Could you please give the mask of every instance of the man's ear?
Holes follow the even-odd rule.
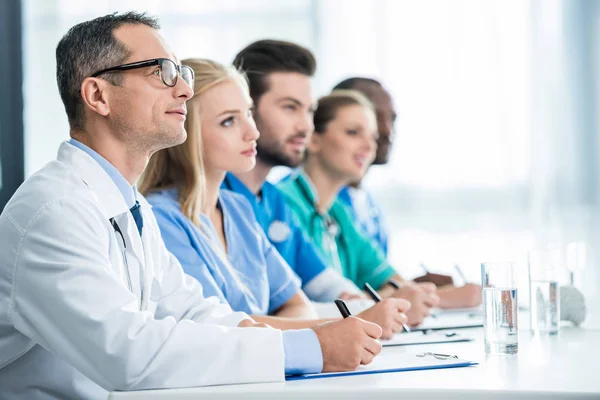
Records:
[[[109,83],[106,81],[101,79],[89,77],[83,80],[81,87],[81,94],[83,102],[86,108],[103,116],[107,116],[110,110],[109,101],[109,93],[108,89]]]

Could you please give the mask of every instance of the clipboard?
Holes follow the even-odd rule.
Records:
[[[412,331],[410,332],[396,333],[393,338],[388,340],[381,340],[381,342],[384,347],[393,346],[405,346],[425,344],[433,344],[457,342],[462,342],[473,341],[474,338],[461,335],[455,332],[441,332],[435,331],[431,332],[425,331]]]
[[[456,356],[433,353],[428,353],[406,354],[395,354],[381,355],[376,357],[372,363],[366,366],[362,365],[355,371],[294,375],[286,376],[286,381],[328,378],[358,375],[398,372],[439,369],[466,367],[478,365],[478,363],[457,358]]]

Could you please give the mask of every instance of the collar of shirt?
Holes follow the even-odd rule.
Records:
[[[311,224],[316,224],[315,227],[321,227],[329,232],[329,229],[333,226],[337,226],[334,236],[338,237],[343,241],[343,235],[339,236],[340,230],[344,229],[343,226],[347,224],[352,224],[351,213],[348,206],[344,205],[337,197],[328,211],[324,213],[319,212],[316,205],[317,197],[316,189],[309,176],[302,170],[300,169],[291,176],[291,185],[296,186],[298,195],[301,197],[297,198],[312,217],[310,217]]]
[[[245,184],[234,175],[228,172],[225,177],[224,181],[222,183],[221,188],[235,192],[244,196],[252,203],[260,201],[258,196],[251,192]]]
[[[352,198],[350,192],[350,187],[348,186],[344,186],[340,192],[339,191],[338,197],[343,203],[348,205],[352,207]]]
[[[129,209],[136,204],[136,190],[135,186],[132,187],[122,174],[109,162],[99,154],[92,149],[80,142],[72,138],[68,142],[78,148],[84,151],[94,159],[104,170],[108,174],[119,190],[123,197]]]
[[[318,197],[316,190],[309,176],[302,170],[299,170],[294,173],[296,178],[297,184],[300,190],[301,194],[306,202],[311,205],[315,212],[319,213],[316,206],[317,205]]]

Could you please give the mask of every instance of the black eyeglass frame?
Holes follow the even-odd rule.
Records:
[[[184,65],[178,65],[170,59],[166,58],[156,58],[154,59],[144,60],[120,65],[104,69],[94,73],[89,77],[97,77],[105,73],[112,72],[118,72],[130,70],[143,68],[156,65],[160,66],[161,74],[161,79],[164,84],[169,87],[174,87],[177,83],[179,76],[182,76],[182,72],[183,68],[188,69],[191,75],[191,82],[186,82],[192,89],[195,75],[194,71],[191,67]],[[165,80],[162,71],[164,62],[169,62],[173,64],[177,72],[172,84],[168,84]]]

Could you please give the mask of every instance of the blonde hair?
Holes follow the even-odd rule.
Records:
[[[341,89],[332,91],[331,93],[319,99],[317,105],[313,118],[314,126],[314,133],[321,134],[326,131],[328,123],[336,118],[337,113],[340,108],[352,105],[358,105],[363,107],[375,117],[375,110],[371,101],[363,94],[356,90]]]
[[[200,225],[200,215],[205,204],[205,176],[202,153],[201,124],[201,111],[196,105],[197,99],[205,92],[217,85],[228,80],[232,80],[238,83],[248,94],[249,90],[245,76],[233,67],[224,65],[207,59],[187,59],[182,61],[182,64],[190,66],[195,72],[194,90],[194,97],[188,101],[188,112],[185,124],[187,135],[186,141],[179,145],[156,152],[150,159],[139,186],[140,192],[145,195],[165,189],[175,188],[179,190],[178,198],[182,213],[196,225]]]

